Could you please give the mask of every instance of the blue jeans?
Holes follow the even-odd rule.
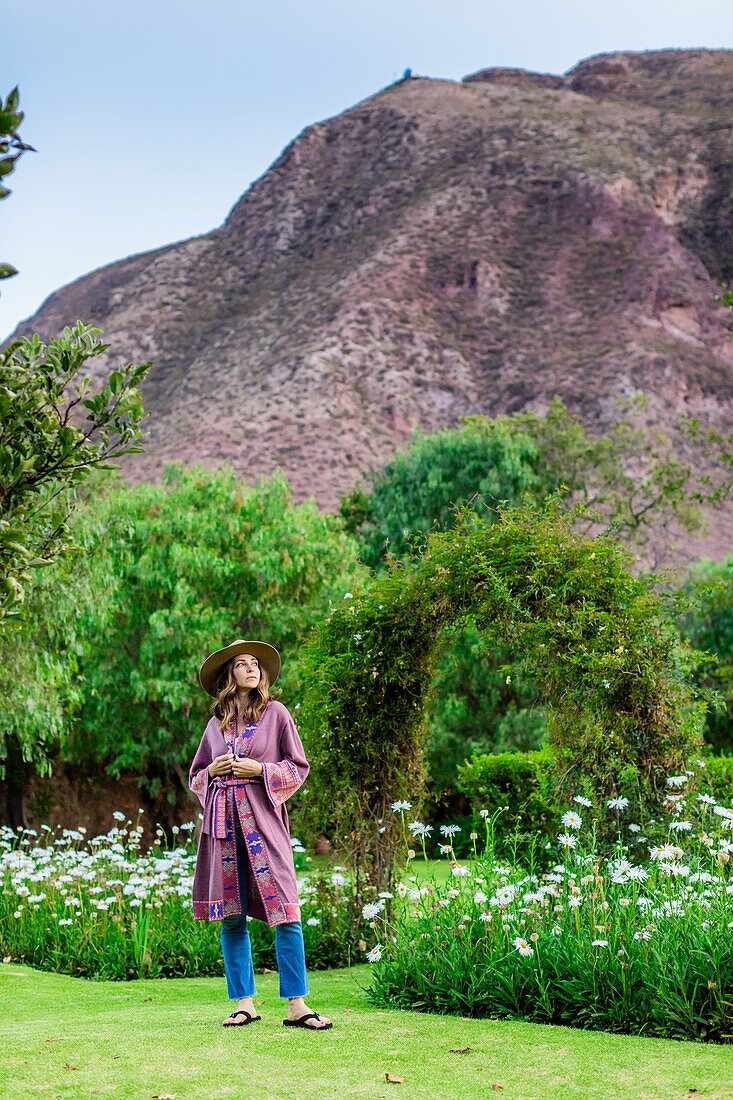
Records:
[[[246,911],[246,887],[247,877],[250,873],[249,859],[239,821],[235,819],[237,861],[242,909],[241,915],[223,918],[221,930],[221,941],[229,998],[238,1000],[252,996],[256,993],[250,939],[247,928]],[[281,999],[305,996],[309,992],[305,961],[302,927],[300,923],[288,923],[275,926],[275,944],[279,975],[279,991]]]

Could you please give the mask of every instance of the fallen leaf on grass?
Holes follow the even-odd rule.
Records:
[[[70,1070],[76,1070],[79,1068],[75,1066],[74,1066],[67,1062],[64,1063],[65,1068],[69,1069]]]
[[[143,1003],[149,1003],[153,1001],[152,997],[148,997],[143,999]]]
[[[399,1076],[391,1075],[388,1071],[385,1075],[386,1081],[392,1083],[403,1083],[405,1079],[404,1080],[404,1076]]]
[[[499,1090],[503,1090],[503,1086],[502,1085],[497,1083],[493,1083],[491,1086],[492,1090],[495,1091]]]
[[[61,1039],[53,1037],[49,1037],[51,1038],[47,1038],[43,1041],[47,1042],[50,1042],[61,1041]]]
[[[451,1053],[459,1053],[464,1054],[470,1052],[474,1049],[469,1046],[463,1048],[452,1048],[448,1051]]]

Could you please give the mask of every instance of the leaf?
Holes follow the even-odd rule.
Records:
[[[403,1076],[399,1076],[391,1075],[388,1071],[385,1075],[386,1081],[392,1083],[404,1083],[405,1078]]]
[[[12,277],[18,273],[17,269],[8,263],[0,263],[0,279]]]
[[[460,1053],[464,1054],[470,1052],[474,1049],[469,1046],[463,1048],[452,1048],[448,1051],[451,1053]]]
[[[497,1083],[493,1083],[491,1086],[493,1092],[494,1091],[503,1090],[503,1086],[502,1085]]]
[[[79,1068],[75,1066],[74,1066],[67,1062],[64,1063],[65,1068],[69,1069],[70,1070],[76,1070]]]

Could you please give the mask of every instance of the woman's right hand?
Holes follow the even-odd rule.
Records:
[[[209,775],[213,778],[219,776],[224,776],[232,774],[232,763],[234,758],[233,753],[229,751],[225,754],[216,757],[208,767]]]

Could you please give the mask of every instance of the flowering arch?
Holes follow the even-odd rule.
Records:
[[[465,511],[454,530],[431,536],[424,554],[405,568],[397,563],[346,597],[314,631],[302,652],[301,679],[305,689],[301,727],[312,762],[311,807],[318,828],[328,828],[351,846],[359,863],[380,883],[389,877],[395,842],[391,804],[404,798],[416,804],[424,792],[423,735],[426,710],[446,628],[472,617],[490,645],[500,642],[511,647],[534,677],[548,707],[550,735],[556,760],[557,782],[572,792],[581,786],[599,807],[607,797],[622,796],[648,807],[659,804],[669,772],[682,770],[699,742],[699,718],[680,668],[679,643],[650,584],[631,575],[626,554],[613,542],[580,536],[556,508],[507,510],[490,526]]]

